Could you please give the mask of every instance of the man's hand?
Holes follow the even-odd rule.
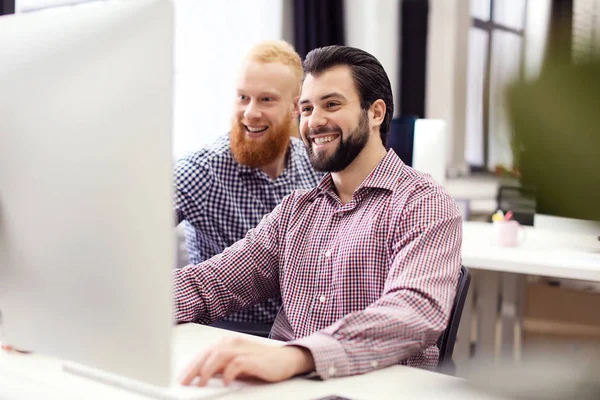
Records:
[[[28,351],[16,349],[12,346],[0,343],[0,348],[1,346],[2,351],[8,351],[6,352],[15,351],[21,353],[30,353],[32,352]]]
[[[213,348],[199,354],[185,370],[179,380],[182,385],[190,385],[196,377],[200,377],[199,386],[205,386],[215,374],[221,374],[225,385],[228,385],[237,378],[255,378],[269,382],[277,382],[286,380],[296,375],[311,372],[315,367],[312,355],[307,349],[293,346],[278,346],[266,345],[242,338],[230,338],[223,341]]]

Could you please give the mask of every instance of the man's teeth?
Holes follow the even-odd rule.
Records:
[[[314,144],[321,145],[327,143],[333,140],[338,136],[334,135],[331,135],[333,136],[328,136],[315,138],[312,140],[316,143]]]
[[[248,131],[253,132],[251,133],[256,133],[261,132],[267,129],[267,127],[251,127],[247,126]]]

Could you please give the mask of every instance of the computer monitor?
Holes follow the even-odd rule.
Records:
[[[428,174],[441,185],[445,184],[446,173],[447,147],[447,126],[444,120],[430,119],[419,119],[415,117],[403,116],[392,120],[391,125],[391,129],[387,143],[387,147],[393,149],[403,162],[421,172]]]
[[[0,340],[20,348],[56,356],[85,366],[157,388],[168,387],[174,375],[171,366],[173,320],[172,273],[175,261],[174,222],[172,207],[172,151],[173,9],[167,0],[103,1],[0,18],[0,240],[0,307],[3,336]]]

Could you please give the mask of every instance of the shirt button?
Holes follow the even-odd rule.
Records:
[[[371,363],[371,367],[373,368],[377,368],[378,366],[378,362],[376,361],[372,361]]]
[[[329,374],[331,377],[335,376],[336,372],[336,368],[333,366],[332,365],[329,369]]]
[[[326,297],[323,295],[322,294],[319,298],[319,300],[322,304],[323,303],[326,301]]]
[[[332,255],[331,254],[330,250],[326,250],[325,253],[324,252],[326,258],[328,258]]]

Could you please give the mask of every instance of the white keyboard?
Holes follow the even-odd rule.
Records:
[[[214,399],[230,393],[249,385],[240,383],[225,387],[221,380],[215,379],[209,382],[208,386],[200,388],[191,386],[185,387],[174,382],[171,387],[164,388],[125,378],[75,364],[65,364],[64,371],[101,383],[121,388],[125,391],[130,391],[134,394],[142,394],[150,399],[171,400],[197,400]],[[55,400],[81,400],[81,395],[70,392],[68,388],[55,386],[47,382],[35,379],[34,377],[0,367],[0,400],[30,400],[34,399]]]
[[[5,400],[27,400],[31,399],[66,400],[75,400],[80,398],[63,389],[56,387],[44,382],[38,381],[29,377],[10,370],[0,369],[0,399]]]
[[[226,388],[220,379],[212,379],[206,387],[188,386],[181,386],[173,377],[173,383],[168,387],[160,387],[106,372],[74,363],[64,363],[63,366],[64,371],[93,380],[105,384],[114,386],[153,398],[163,400],[200,400],[217,398],[250,385],[236,381]]]

